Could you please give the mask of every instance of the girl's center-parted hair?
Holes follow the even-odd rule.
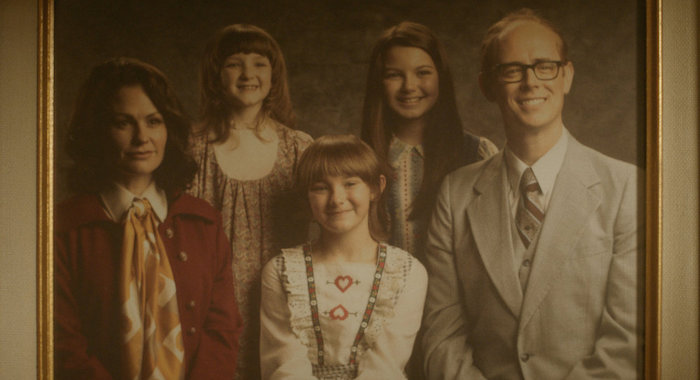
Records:
[[[229,135],[228,119],[233,107],[227,97],[226,90],[223,86],[221,72],[226,59],[233,54],[242,53],[255,53],[267,57],[271,65],[271,87],[269,93],[263,102],[261,111],[263,116],[267,116],[288,127],[295,128],[295,119],[288,88],[286,64],[280,47],[271,35],[257,26],[245,24],[234,24],[225,27],[218,31],[211,39],[206,46],[201,68],[201,102],[200,109],[203,131],[211,131],[214,135],[214,141],[224,141]]]
[[[393,133],[399,122],[385,101],[383,83],[385,54],[391,48],[396,46],[421,48],[430,56],[437,70],[439,78],[439,95],[437,101],[426,116],[427,125],[423,135],[424,161],[423,180],[418,194],[412,205],[410,218],[427,220],[431,211],[440,182],[448,172],[462,165],[465,158],[462,122],[458,113],[452,76],[444,48],[437,37],[428,27],[414,22],[404,21],[384,31],[374,45],[371,55],[366,88],[361,136],[376,152],[379,158],[387,166],[389,146]]]
[[[114,102],[120,89],[131,86],[139,86],[144,92],[164,118],[168,136],[163,161],[153,174],[157,185],[169,193],[186,188],[195,175],[196,165],[186,150],[190,128],[190,124],[178,99],[168,80],[163,73],[154,66],[132,58],[119,57],[111,59],[94,67],[80,90],[69,125],[66,149],[73,162],[73,166],[69,170],[69,185],[75,192],[92,192],[101,190],[110,181],[114,179],[114,149],[108,134],[109,128],[114,122]]]
[[[370,202],[369,221],[370,234],[375,240],[382,241],[387,237],[387,224],[388,220],[384,204],[384,198],[381,191],[381,176],[385,175],[383,167],[373,150],[365,143],[354,135],[327,135],[316,139],[303,153],[299,161],[296,178],[296,186],[299,196],[308,200],[307,194],[313,184],[329,176],[358,177],[364,181],[375,195],[374,200]]]

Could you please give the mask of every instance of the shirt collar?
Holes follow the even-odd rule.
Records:
[[[410,152],[413,148],[422,157],[424,157],[424,152],[422,144],[415,145],[411,145],[406,143],[398,138],[393,134],[389,146],[389,161],[392,163],[398,161],[401,156],[407,152]]]
[[[561,136],[551,149],[535,162],[531,167],[543,194],[550,194],[559,171],[563,163],[568,144],[569,132],[563,127]],[[505,159],[507,167],[508,179],[512,191],[517,192],[519,187],[520,178],[528,166],[513,153],[506,144],[505,151]]]
[[[151,205],[156,215],[161,223],[167,215],[167,197],[165,191],[156,187],[155,182],[152,182],[146,189],[141,196],[136,196],[123,186],[119,184],[115,183],[104,190],[100,192],[100,197],[110,218],[116,222],[121,222],[126,212],[132,205],[134,198],[147,199]]]

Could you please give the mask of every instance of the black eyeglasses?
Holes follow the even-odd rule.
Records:
[[[563,61],[541,61],[530,65],[515,63],[500,64],[495,66],[492,71],[496,73],[497,77],[504,82],[509,83],[514,83],[522,81],[524,78],[528,69],[532,69],[537,79],[542,80],[550,80],[555,79],[558,75],[560,66],[562,66],[567,62]]]

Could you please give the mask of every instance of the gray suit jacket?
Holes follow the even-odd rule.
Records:
[[[556,180],[537,244],[527,288],[522,290],[514,267],[511,228],[506,189],[506,175],[503,152],[484,161],[461,168],[447,176],[442,185],[428,232],[426,265],[429,273],[429,283],[424,320],[425,367],[430,379],[544,379],[637,378],[640,353],[640,316],[638,312],[642,297],[638,290],[638,280],[642,277],[637,265],[643,258],[643,242],[636,232],[642,228],[637,198],[644,187],[637,182],[644,179],[634,166],[608,157],[581,144],[571,136],[561,169]]]

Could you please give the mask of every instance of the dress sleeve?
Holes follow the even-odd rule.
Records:
[[[269,261],[265,266],[262,272],[261,325],[260,351],[262,380],[283,379],[287,380],[302,379],[315,379],[312,374],[312,366],[307,355],[308,350],[295,335],[291,327],[291,315],[287,302],[287,297],[282,285],[281,265],[282,257],[276,257]]]
[[[421,263],[416,259],[412,259],[411,269],[405,283],[405,288],[395,306],[393,317],[383,322],[384,334],[377,338],[375,346],[365,352],[360,359],[357,379],[369,380],[376,379],[406,379],[404,369],[412,352],[414,341],[420,326],[427,289],[427,272]]]
[[[203,332],[196,357],[189,372],[188,378],[195,379],[211,379],[216,378],[229,379],[234,376],[236,368],[238,349],[238,338],[243,325],[235,302],[233,282],[231,267],[231,252],[229,244],[222,227],[220,215],[216,222],[216,258],[217,270],[212,287],[211,303],[206,315],[203,325]]]

